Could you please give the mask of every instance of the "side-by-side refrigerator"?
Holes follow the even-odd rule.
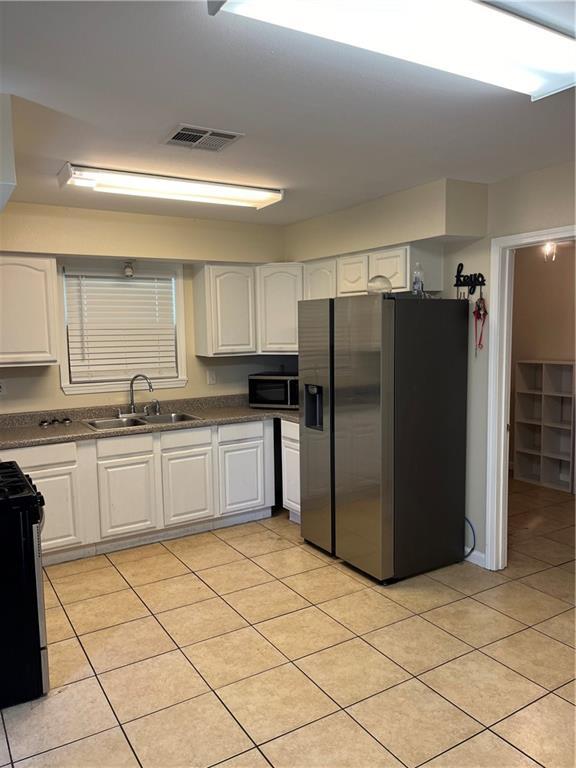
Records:
[[[300,386],[301,526],[304,539],[381,581],[405,577],[460,561],[464,556],[468,310],[467,301],[367,295],[299,302],[299,376]]]

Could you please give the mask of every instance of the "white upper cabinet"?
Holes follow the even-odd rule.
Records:
[[[203,356],[246,354],[252,354],[257,351],[256,340],[255,279],[254,267],[242,265],[207,265],[198,270],[194,278],[194,318],[196,346],[196,354]]]
[[[17,366],[54,364],[58,362],[57,347],[57,275],[55,259],[4,255],[0,259],[0,366]]]
[[[369,268],[368,279],[380,275],[387,277],[391,282],[393,289],[406,289],[408,286],[408,247],[400,247],[372,253],[369,254]]]
[[[337,259],[337,295],[340,296],[352,295],[365,293],[367,289],[368,273],[368,258],[367,254],[357,254],[349,256],[342,256]]]
[[[317,299],[332,298],[336,296],[336,259],[325,259],[320,261],[306,263],[303,265],[304,271],[304,299]]]
[[[302,299],[303,268],[301,264],[270,264],[257,267],[258,283],[258,314],[259,338],[258,351],[262,353],[287,353],[294,354],[298,352],[298,301]]]

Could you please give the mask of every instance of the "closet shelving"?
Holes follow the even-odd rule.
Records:
[[[516,366],[515,409],[514,478],[569,492],[574,492],[574,400],[575,390],[574,361],[519,361]]]

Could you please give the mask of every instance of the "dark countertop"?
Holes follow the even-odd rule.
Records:
[[[0,424],[0,450],[12,449],[66,442],[72,442],[130,435],[171,431],[186,429],[195,429],[218,425],[256,421],[278,418],[297,423],[299,422],[299,410],[252,409],[246,405],[226,404],[220,405],[198,406],[190,408],[179,407],[173,410],[201,417],[196,420],[174,424],[149,424],[140,426],[101,430],[95,430],[74,417],[69,425],[57,424],[39,428],[38,421],[31,423]],[[107,417],[109,414],[86,415],[85,419]],[[168,408],[163,407],[161,412],[171,412]]]

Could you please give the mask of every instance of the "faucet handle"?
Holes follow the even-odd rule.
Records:
[[[154,407],[155,412],[156,416],[160,414],[160,404],[158,400],[157,399],[153,399],[152,401],[144,406],[144,411],[145,415],[149,416],[149,410],[150,408]]]

